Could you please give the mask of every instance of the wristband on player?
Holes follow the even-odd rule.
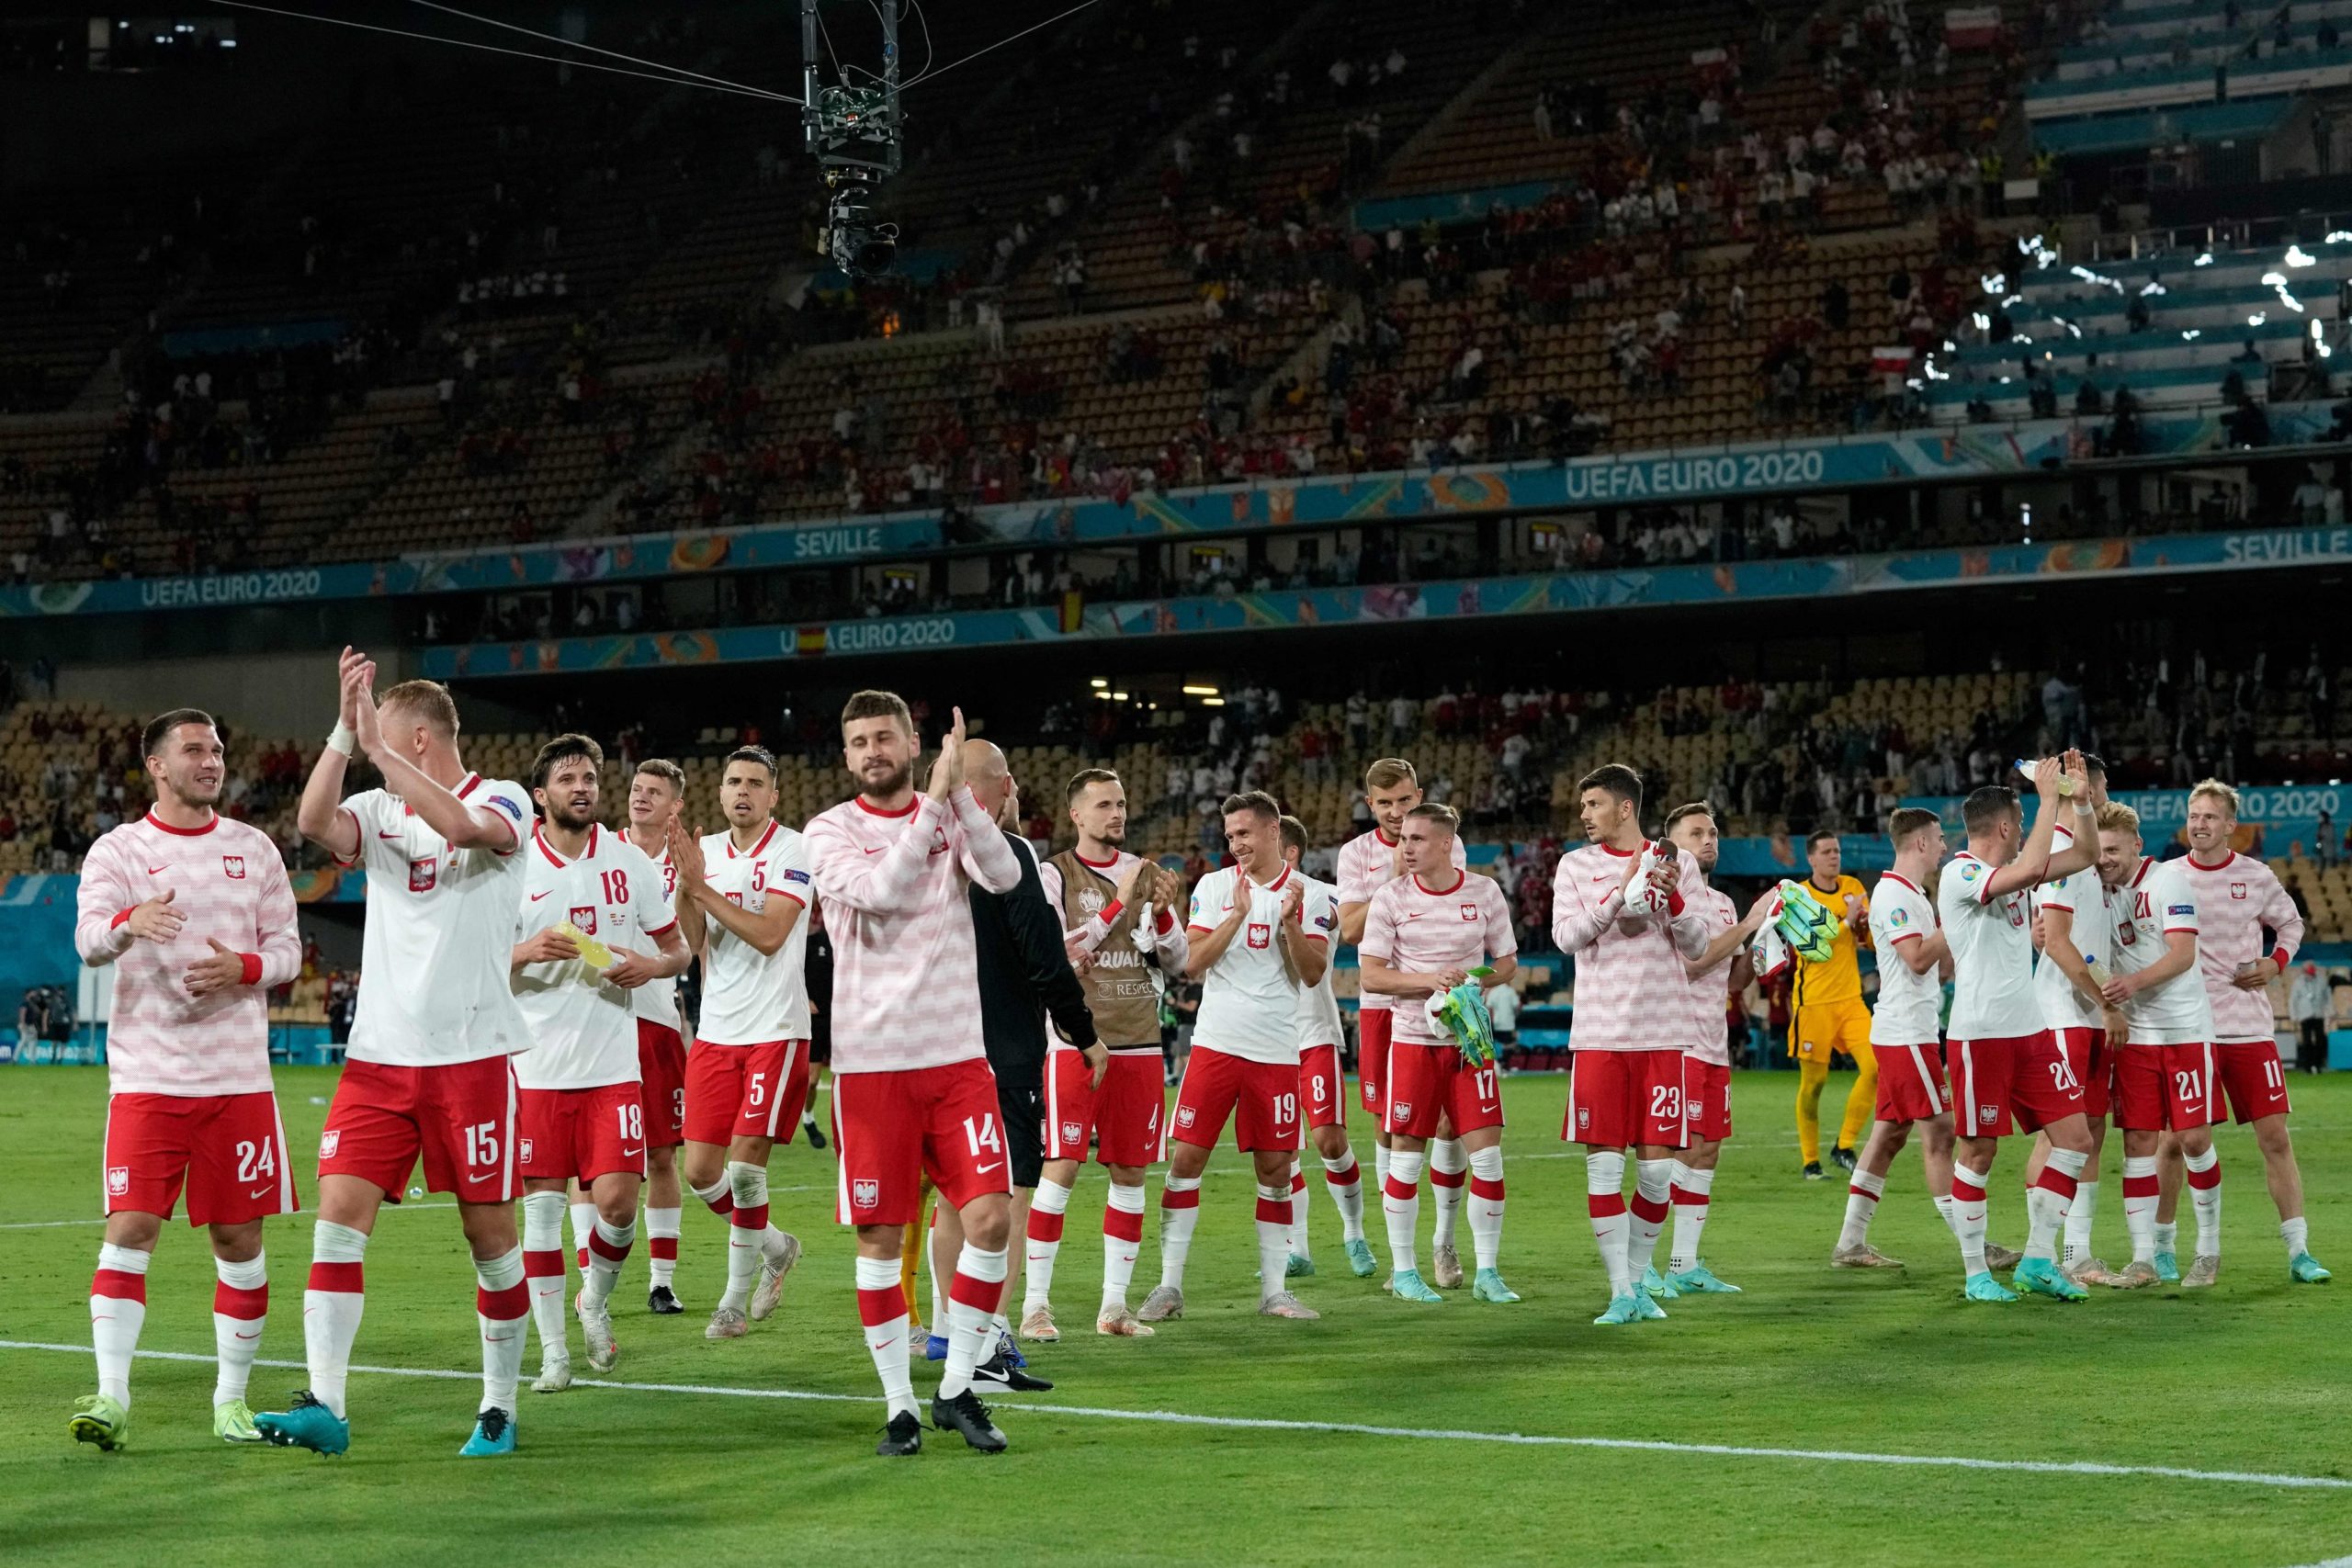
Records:
[[[339,718],[325,742],[326,746],[349,758],[355,754],[356,742],[356,732]]]

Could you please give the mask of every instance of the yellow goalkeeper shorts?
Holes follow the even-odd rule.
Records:
[[[1800,1061],[1829,1065],[1833,1051],[1844,1052],[1859,1063],[1869,1059],[1871,1016],[1866,1005],[1857,998],[1820,1004],[1800,1010],[1794,1016],[1790,1033],[1793,1054]]]

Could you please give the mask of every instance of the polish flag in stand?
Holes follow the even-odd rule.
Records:
[[[1913,366],[1914,353],[1908,345],[1877,346],[1872,352],[1871,367],[1873,372],[1880,375],[1899,378],[1907,377]]]
[[[1945,39],[1951,50],[1985,49],[1994,46],[2002,25],[2002,11],[1998,6],[1949,6],[1945,12]]]

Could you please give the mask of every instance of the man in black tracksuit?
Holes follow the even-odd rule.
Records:
[[[1014,1197],[1013,1236],[1025,1236],[1028,1205],[1039,1178],[1044,1154],[1044,1071],[1047,1049],[1045,1022],[1049,1012],[1058,1033],[1079,1047],[1100,1079],[1108,1054],[1099,1042],[1082,987],[1068,955],[1058,913],[1046,897],[1033,846],[1006,824],[1017,820],[1017,788],[1001,750],[984,739],[967,740],[962,756],[965,776],[978,803],[995,816],[1023,868],[1020,886],[1003,895],[970,888],[986,1055],[995,1076]],[[999,1351],[975,1376],[985,1384],[1017,1392],[1052,1387],[1047,1381],[1029,1376],[1003,1351],[1011,1346],[1010,1333],[1002,1333]],[[941,1258],[953,1261],[963,1241],[954,1211],[943,1205],[938,1211],[932,1244],[934,1277],[944,1278]]]

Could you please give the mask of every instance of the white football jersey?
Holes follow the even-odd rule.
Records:
[[[606,947],[650,956],[657,951],[653,937],[677,924],[659,873],[641,852],[596,825],[578,858],[567,861],[535,827],[514,935],[517,943],[566,920]],[[583,959],[527,964],[514,974],[514,990],[531,1031],[534,1046],[516,1065],[516,1084],[526,1089],[573,1089],[639,1081],[636,1014],[630,991],[606,982]]]
[[[2030,890],[2029,911],[2063,910],[2071,916],[2070,941],[2086,963],[2111,963],[2114,929],[2106,909],[2106,891],[2095,865]],[[2103,1029],[2102,1010],[2081,993],[2055,962],[2037,956],[2034,985],[2045,1029]],[[2052,852],[2061,852],[2073,847],[2073,835],[2062,827],[2053,833]]]
[[[1319,983],[1298,992],[1298,1043],[1301,1047],[1340,1043],[1344,1037],[1341,1016],[1333,986],[1334,964],[1328,962]],[[1301,917],[1305,931],[1323,935],[1328,942],[1336,940],[1339,901],[1336,887],[1298,873],[1298,877],[1305,890]]]
[[[805,950],[808,923],[804,911],[813,897],[811,863],[801,833],[773,821],[749,852],[737,851],[729,831],[707,835],[701,841],[708,884],[730,902],[752,913],[764,913],[771,897],[787,897],[805,909],[777,953],[765,957],[714,918],[706,920],[702,999],[695,1038],[699,1043],[743,1045],[808,1038],[811,1024],[805,974]]]
[[[1298,1060],[1298,1021],[1302,988],[1293,983],[1278,946],[1277,926],[1294,871],[1288,868],[1271,884],[1260,886],[1235,865],[1209,873],[1193,888],[1188,923],[1193,935],[1204,935],[1218,928],[1237,908],[1236,898],[1247,899],[1248,915],[1239,931],[1204,977],[1193,1043],[1254,1062],[1295,1066]],[[1330,933],[1306,927],[1309,939],[1329,942]]]
[[[1871,1018],[1871,1041],[1873,1045],[1919,1045],[1938,1043],[1941,1006],[1941,980],[1938,965],[1915,974],[1902,953],[1901,943],[1931,938],[1940,928],[1937,908],[1922,889],[1893,872],[1885,874],[1870,895],[1868,921],[1873,948],[1878,956],[1879,989]]]
[[[469,774],[453,791],[469,806],[486,807],[513,820],[516,844],[508,850],[455,848],[385,789],[368,790],[341,803],[358,826],[358,863],[368,872],[360,982],[347,1058],[398,1066],[447,1066],[528,1051],[532,1040],[510,986],[514,919],[526,864],[521,853],[536,816],[527,793],[516,783]]]
[[[2033,953],[2025,892],[1986,897],[1996,869],[1963,850],[1946,865],[1939,883],[1936,904],[1955,961],[1955,992],[1948,1030],[1952,1041],[2028,1038],[2044,1029],[2033,983]]]
[[[2132,880],[2109,894],[2109,907],[2113,915],[2114,966],[2119,974],[2136,973],[2165,956],[2170,933],[2199,933],[2199,922],[2194,893],[2182,861],[2162,862],[2143,857]],[[2185,974],[2133,995],[2125,1007],[2131,1044],[2202,1043],[2212,1041],[2214,1023],[2211,1003],[2199,965],[2192,964]]]
[[[678,981],[674,976],[650,981],[629,993],[635,1018],[683,1031],[683,1022],[676,993]],[[660,890],[664,900],[676,908],[676,869],[665,842],[658,855],[646,854],[660,877]]]

